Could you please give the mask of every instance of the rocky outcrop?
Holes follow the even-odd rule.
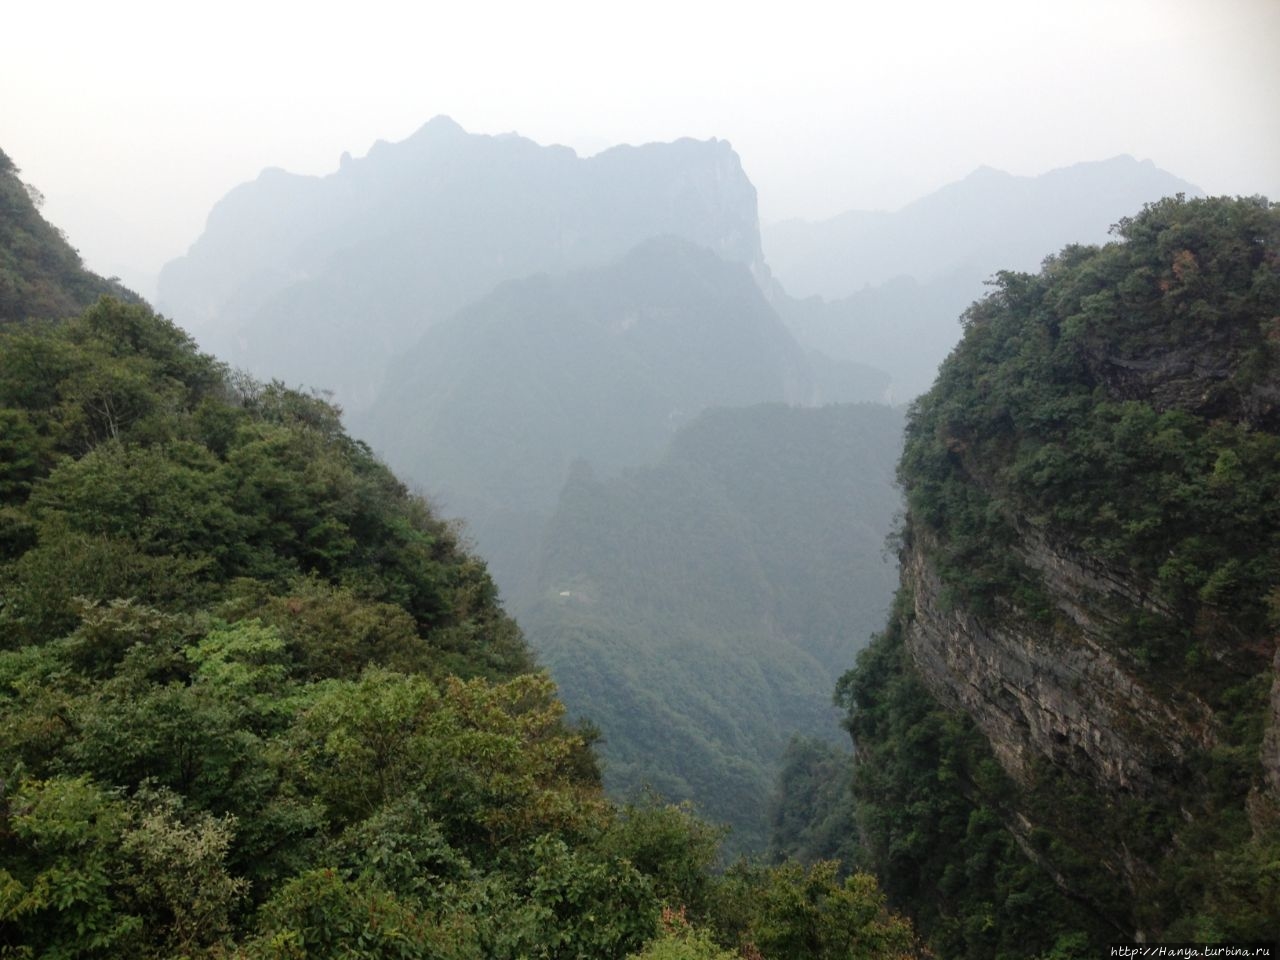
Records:
[[[1158,410],[1177,409],[1209,419],[1228,419],[1275,432],[1280,430],[1280,372],[1274,363],[1257,363],[1266,357],[1250,356],[1258,348],[1255,332],[1228,328],[1216,331],[1206,331],[1196,342],[1180,346],[1148,344],[1127,350],[1117,349],[1115,344],[1101,344],[1086,352],[1085,360],[1094,379],[1115,399],[1145,401]],[[1269,320],[1266,337],[1272,344],[1280,343],[1280,317]]]
[[[936,791],[958,782],[975,813],[995,823],[1065,895],[1114,928],[1177,940],[1211,929],[1273,933],[1280,902],[1268,880],[1280,843],[1280,688],[1275,683],[1277,590],[1280,560],[1280,214],[1264,199],[1176,200],[1156,203],[1116,226],[1117,241],[1102,248],[1068,247],[1033,275],[1008,273],[965,316],[965,335],[909,418],[900,473],[908,504],[902,577],[906,610],[887,630],[884,657],[900,642],[918,699],[888,700],[885,660],[859,667],[847,687],[857,695],[849,724],[870,752],[895,744],[887,718],[926,738],[939,728]],[[929,813],[928,793],[914,794],[913,740],[899,762],[893,754],[866,778],[863,822],[893,863],[899,837],[872,817],[883,797],[906,797]],[[983,850],[939,826],[933,835],[958,848],[954,855],[929,844],[914,864],[930,896],[942,896]],[[931,703],[931,729],[916,720],[921,701]]]
[[[903,556],[903,582],[913,596],[913,615],[906,632],[906,645],[924,682],[943,704],[967,713],[985,734],[1002,766],[1016,780],[1025,780],[1035,758],[1043,758],[1115,789],[1143,792],[1154,788],[1159,772],[1176,766],[1196,747],[1210,747],[1214,741],[1212,711],[1190,693],[1173,701],[1154,690],[1133,665],[1104,642],[1111,623],[1107,610],[1120,601],[1153,603],[1139,588],[1112,573],[1088,565],[1040,540],[1025,543],[1024,560],[1042,574],[1062,616],[1051,624],[1036,622],[1007,606],[997,618],[982,618],[943,602],[943,585],[919,544]]]

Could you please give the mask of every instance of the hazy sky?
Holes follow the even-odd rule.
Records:
[[[1280,0],[948,0],[944,2],[703,2],[692,0],[485,3],[291,2],[224,0],[219,3],[20,0],[5,11],[6,42],[0,62],[0,145],[47,198],[45,216],[66,231],[92,268],[122,277],[148,295],[154,274],[195,239],[213,202],[269,165],[311,175],[333,172],[344,149],[359,157],[378,139],[400,140],[435,114],[448,114],[472,132],[510,132],[591,152],[609,144],[713,136],[731,140],[759,191],[762,218],[823,217],[851,208],[893,209],[984,164],[1023,175],[1128,152],[1216,193],[1280,193]]]

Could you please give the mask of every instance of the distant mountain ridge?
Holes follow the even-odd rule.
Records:
[[[447,117],[437,117],[401,143],[378,142],[363,159],[344,158],[338,171],[325,177],[305,177],[270,169],[232,191],[211,211],[205,231],[185,256],[166,265],[159,280],[159,306],[193,331],[205,347],[252,371],[266,367],[287,379],[334,390],[349,407],[371,402],[385,363],[427,328],[508,279],[605,263],[652,236],[672,233],[763,273],[755,192],[728,142],[713,140],[619,146],[583,160],[567,147],[539,145],[517,135],[471,135]]]
[[[773,274],[791,296],[839,299],[906,275],[926,284],[959,271],[986,276],[999,269],[1034,271],[1047,251],[1056,250],[1069,243],[1105,243],[1109,226],[1148,202],[1179,193],[1200,197],[1201,189],[1159,168],[1151,161],[1124,155],[1101,161],[1082,162],[1034,176],[1018,176],[985,166],[893,212],[850,211],[822,221],[789,220],[762,226],[763,245]]]
[[[448,509],[466,517],[484,552],[501,572],[514,541],[535,537],[551,511],[573,460],[586,459],[605,474],[648,463],[659,456],[677,428],[711,406],[740,406],[764,402],[810,402],[815,388],[807,359],[761,293],[745,264],[724,261],[708,250],[676,237],[659,237],[642,244],[614,262],[556,277],[541,275],[509,282],[429,331],[392,366],[378,400],[369,410],[352,414],[356,429],[410,477],[429,478]]]
[[[1124,156],[1105,161],[1076,164],[1035,177],[1019,177],[985,167],[893,213],[852,212],[818,223],[791,221],[764,228],[765,247],[775,281],[770,298],[804,347],[843,362],[862,362],[884,370],[892,379],[886,395],[895,402],[905,402],[929,388],[940,363],[960,339],[959,316],[969,304],[983,295],[985,283],[999,270],[1035,270],[1046,252],[1074,243],[1104,243],[1109,227],[1144,204],[1178,193],[1199,197],[1201,190],[1147,162]]]

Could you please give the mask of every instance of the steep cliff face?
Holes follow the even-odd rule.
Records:
[[[1120,241],[1101,248],[1068,248],[1038,275],[1002,274],[996,291],[965,314],[966,336],[910,418],[900,476],[908,498],[899,616],[880,642],[905,654],[889,677],[911,676],[939,712],[981,735],[977,747],[938,751],[939,763],[976,812],[994,816],[1039,871],[1113,929],[1137,936],[1264,936],[1280,902],[1266,866],[1280,849],[1280,689],[1274,681],[1280,609],[1280,213],[1260,200],[1167,200],[1120,224]],[[885,695],[864,663],[848,682],[852,729],[866,758],[858,795],[873,850],[893,851],[893,841],[872,816],[895,790],[885,786]],[[999,764],[1000,776],[977,774],[984,754]]]
[[[1003,769],[1016,780],[1026,782],[1038,757],[1111,789],[1145,791],[1155,788],[1157,776],[1153,759],[1182,764],[1195,749],[1209,749],[1217,743],[1211,708],[1193,692],[1169,700],[1127,659],[1107,642],[1117,621],[1115,607],[1143,599],[1128,583],[1041,543],[1021,556],[1040,575],[1064,618],[1048,625],[1020,619],[1013,611],[988,620],[943,602],[944,586],[922,547],[911,550],[902,576],[914,599],[913,617],[906,633],[906,647],[924,682],[943,705],[969,714],[988,740]]]

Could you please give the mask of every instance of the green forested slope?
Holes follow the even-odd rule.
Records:
[[[769,405],[708,412],[677,434],[660,464],[598,481],[584,467],[571,476],[545,540],[537,601],[521,614],[532,644],[560,681],[569,710],[589,716],[603,733],[607,785],[624,796],[648,784],[671,797],[696,800],[709,817],[732,825],[734,846],[762,852],[766,844],[769,793],[780,757],[795,732],[832,739],[837,732],[829,695],[839,671],[879,623],[891,595],[893,572],[882,550],[899,498],[890,481],[899,446],[900,414],[884,406],[856,405],[806,409]]]
[[[0,287],[14,311],[0,328],[0,956],[65,958],[618,958],[678,960],[905,955],[914,939],[866,874],[841,882],[830,864],[713,873],[719,834],[681,808],[654,799],[620,809],[604,800],[590,735],[565,722],[555,687],[536,665],[481,562],[361,444],[344,433],[336,409],[316,398],[231,373],[147,307],[105,298],[72,317],[110,284],[86,272],[55,230],[42,221],[1,152]]]
[[[229,375],[169,323],[141,307],[104,300],[71,321],[10,324],[0,336],[0,828],[0,953],[13,957],[156,958],[652,958],[899,956],[912,944],[909,928],[887,911],[871,877],[839,882],[829,866],[737,869],[715,877],[717,834],[681,809],[655,801],[619,810],[604,800],[588,738],[566,723],[552,682],[537,672],[481,563],[361,445],[344,435],[334,409],[313,398]]]
[[[52,318],[70,315],[87,307],[104,293],[133,301],[138,298],[118,284],[104,279],[84,269],[77,253],[58,230],[43,219],[38,210],[39,194],[20,180],[18,169],[4,152],[0,150],[0,323],[31,318]]]
[[[1067,248],[1037,275],[1002,274],[994,292],[967,312],[965,339],[944,365],[934,388],[911,411],[900,475],[908,500],[902,591],[889,627],[840,685],[859,755],[855,791],[865,853],[896,903],[910,911],[943,956],[1010,957],[1056,948],[1062,956],[1083,956],[1118,937],[1206,941],[1274,938],[1280,907],[1280,761],[1274,681],[1280,570],[1280,215],[1265,200],[1174,200],[1154,204],[1119,225],[1115,244]]]

